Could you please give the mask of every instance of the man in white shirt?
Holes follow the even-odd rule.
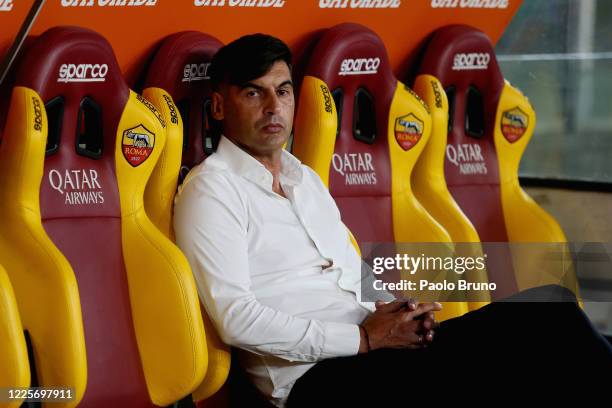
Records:
[[[433,358],[425,347],[434,346],[435,312],[441,308],[439,303],[417,303],[412,300],[370,303],[361,300],[361,260],[351,243],[337,206],[318,176],[283,148],[292,130],[295,100],[291,71],[291,54],[286,45],[276,38],[259,34],[243,37],[222,48],[214,58],[211,67],[213,117],[222,123],[223,133],[215,153],[189,173],[177,195],[174,218],[177,242],[188,258],[194,273],[202,302],[223,340],[241,350],[241,363],[259,390],[275,405],[284,407],[295,383],[303,383],[291,397],[289,406],[328,401],[340,379],[363,378],[367,369],[392,370],[392,363],[407,359],[415,373],[429,367],[424,360]],[[452,339],[459,345],[458,334],[461,330],[456,321],[447,324],[446,342]],[[477,326],[478,318],[471,317],[462,327]],[[343,401],[364,401],[357,392]],[[322,396],[308,395],[309,389],[324,391]],[[383,350],[404,349],[402,356]],[[365,384],[354,382],[358,388]],[[375,357],[358,357],[367,354]]]
[[[279,405],[286,399],[294,382],[316,362],[327,358],[353,355],[368,348],[364,329],[359,326],[374,309],[374,303],[359,303],[361,271],[361,259],[352,245],[335,203],[318,176],[283,148],[292,129],[294,98],[289,61],[290,55],[285,46],[266,37],[252,37],[252,41],[268,41],[274,63],[258,72],[237,73],[251,77],[225,78],[213,95],[212,110],[215,119],[222,121],[224,133],[215,154],[191,171],[181,187],[175,206],[175,225],[177,242],[186,254],[192,266],[203,302],[224,341],[248,351],[242,355],[243,364],[260,390]],[[388,339],[384,344],[400,343],[409,347],[432,339],[433,331],[422,332],[423,323],[431,330],[435,325],[432,314],[427,319],[402,323],[399,314],[389,320],[402,328],[398,340]],[[421,304],[412,314],[416,317],[439,308],[439,304]],[[370,333],[370,344],[380,341],[376,333]],[[231,45],[223,49],[232,52]]]

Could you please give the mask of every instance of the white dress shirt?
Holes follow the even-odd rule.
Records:
[[[203,304],[224,342],[241,349],[240,361],[257,387],[277,406],[283,406],[295,381],[318,361],[326,358],[357,355],[360,342],[359,325],[374,308],[371,302],[360,302],[361,259],[352,245],[336,204],[316,173],[286,151],[282,152],[280,182],[287,199],[272,191],[272,175],[263,165],[223,136],[216,152],[189,173],[177,195],[174,212],[174,224],[177,243],[187,257],[192,268]]]

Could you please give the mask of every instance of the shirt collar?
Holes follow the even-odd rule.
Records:
[[[214,154],[226,164],[234,173],[247,179],[259,185],[267,190],[272,191],[272,174],[265,167],[265,166],[224,136],[222,135],[215,153]],[[301,163],[295,156],[283,149],[281,153],[281,163],[280,180],[281,184],[292,186],[300,184],[303,178]]]

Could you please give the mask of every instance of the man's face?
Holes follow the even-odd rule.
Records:
[[[214,118],[223,122],[224,135],[254,156],[265,156],[281,149],[288,139],[293,126],[294,106],[294,95],[290,72],[287,64],[283,61],[276,61],[266,74],[241,86],[228,84],[220,86],[219,92],[213,92],[212,99],[212,112]]]

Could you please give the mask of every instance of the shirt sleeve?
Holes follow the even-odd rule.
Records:
[[[195,277],[201,301],[224,342],[231,345],[259,354],[276,356],[291,361],[315,362],[327,358],[354,355],[358,352],[360,340],[359,327],[354,324],[331,322],[296,317],[261,304],[250,289],[247,230],[248,226],[248,204],[237,187],[225,175],[212,172],[194,177],[181,190],[175,203],[174,225],[177,244],[187,257]]]

